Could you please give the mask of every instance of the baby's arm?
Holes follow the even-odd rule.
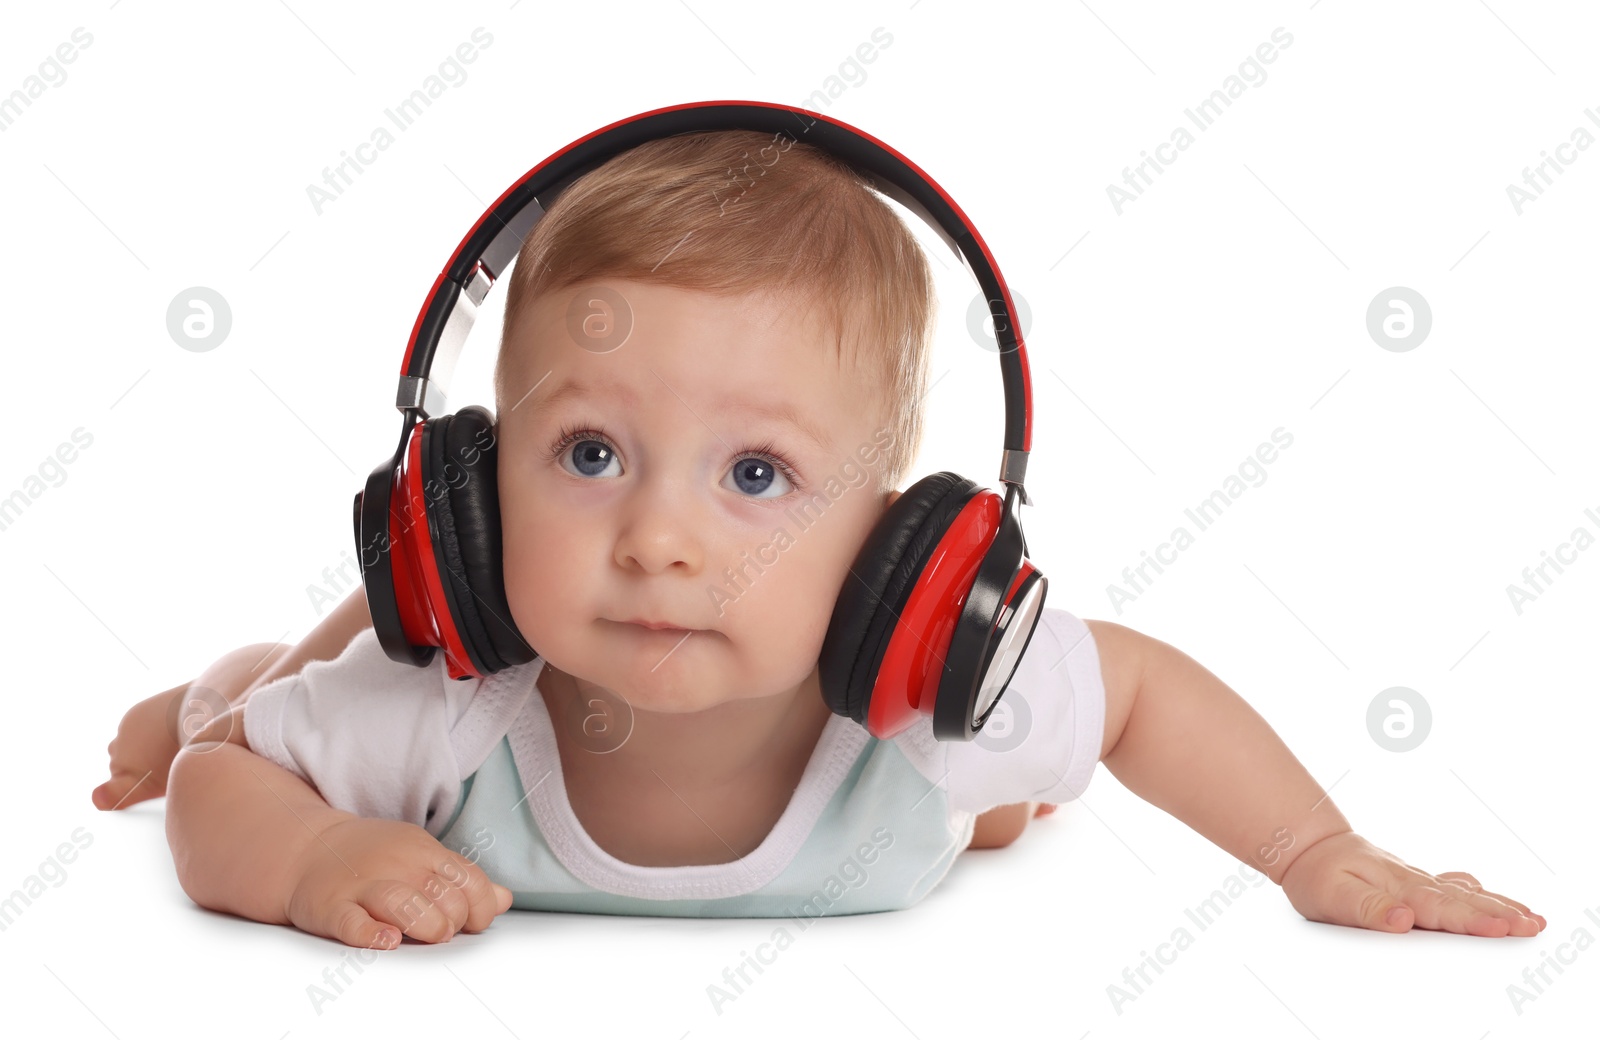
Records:
[[[363,586],[359,586],[294,647],[283,644],[254,644],[226,653],[195,679],[140,701],[125,713],[116,736],[108,746],[110,778],[92,791],[92,803],[101,810],[123,809],[166,793],[169,772],[181,743],[191,738],[197,727],[226,704],[238,709],[254,690],[285,675],[298,673],[308,661],[336,658],[357,634],[372,625]]]
[[[269,923],[290,923],[286,909],[300,865],[324,829],[352,815],[333,809],[310,786],[286,770],[249,752],[239,723],[222,743],[207,743],[210,734],[204,734],[174,759],[169,780],[165,828],[182,889],[199,905]]]
[[[1109,621],[1087,620],[1099,653],[1106,692],[1106,716],[1101,761],[1129,790],[1176,817],[1245,864],[1253,865],[1282,887],[1297,911],[1308,919],[1402,933],[1414,926],[1489,936],[1536,935],[1545,921],[1518,902],[1481,889],[1471,875],[1455,871],[1435,876],[1413,868],[1356,835],[1342,813],[1261,716],[1223,682],[1188,655],[1166,643]]]
[[[458,931],[480,932],[512,903],[510,891],[491,882],[479,867],[444,847],[421,827],[397,820],[369,819],[331,808],[307,782],[247,749],[241,717],[231,726],[221,718],[197,735],[174,760],[168,787],[167,833],[181,887],[199,905],[268,923],[286,924],[354,946],[385,949],[397,946],[402,932],[424,942],[446,941]]]

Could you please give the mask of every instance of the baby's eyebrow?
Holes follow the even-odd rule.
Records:
[[[804,436],[819,450],[829,454],[835,450],[834,442],[825,427],[813,421],[787,401],[761,403],[729,402],[724,414],[772,419],[789,426]]]
[[[790,402],[784,400],[757,402],[725,399],[720,414],[725,417],[770,419],[784,423],[805,437],[819,450],[830,453],[835,450],[835,445],[826,428],[798,409]],[[638,397],[628,386],[612,383],[591,385],[568,379],[534,400],[534,411],[547,409],[565,400],[595,397],[618,399],[630,407],[637,405]],[[703,423],[707,421],[697,414]]]

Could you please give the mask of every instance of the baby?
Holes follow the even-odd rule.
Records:
[[[1262,718],[1203,666],[1165,642],[1048,604],[997,710],[1012,726],[990,725],[975,741],[935,741],[929,717],[883,740],[825,706],[816,663],[835,602],[867,535],[892,502],[919,444],[934,299],[927,259],[896,213],[832,157],[796,142],[753,183],[732,194],[725,172],[768,143],[767,135],[724,131],[648,141],[573,183],[528,236],[511,275],[495,375],[495,443],[506,597],[515,625],[539,656],[481,679],[451,681],[441,653],[425,668],[390,661],[377,642],[360,588],[296,647],[253,645],[228,654],[195,680],[134,706],[110,747],[112,778],[93,793],[102,810],[167,793],[167,831],[182,888],[200,905],[374,949],[480,931],[507,908],[631,914],[795,918],[909,908],[941,881],[962,849],[1007,845],[1037,812],[1081,795],[1100,761],[1128,788],[1272,879],[1306,919],[1394,932],[1417,927],[1485,936],[1537,935],[1546,920],[1460,871],[1431,875],[1364,841]]]

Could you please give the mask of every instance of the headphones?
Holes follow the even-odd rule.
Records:
[[[515,259],[527,234],[569,183],[620,153],[653,139],[701,131],[752,130],[810,144],[845,161],[874,188],[924,219],[971,269],[991,306],[1004,388],[1006,417],[1000,473],[1004,496],[947,470],[921,478],[894,502],[864,542],[840,590],[818,661],[820,685],[829,708],[887,739],[927,714],[939,740],[970,740],[977,736],[1012,676],[1040,619],[1048,581],[1028,558],[1019,516],[1021,504],[1033,505],[1023,483],[1031,439],[1031,380],[1011,296],[984,242],[955,202],[916,165],[871,135],[804,108],[750,101],[706,101],[656,109],[609,124],[555,152],[509,187],[467,232],[426,296],[402,361],[396,404],[404,417],[396,454],[375,468],[354,500],[353,521],[368,606],[381,647],[394,661],[425,667],[442,647],[450,676],[461,681],[529,661],[536,655],[512,622],[504,588],[494,418],[480,405],[445,415],[449,379],[478,309],[492,285]]]

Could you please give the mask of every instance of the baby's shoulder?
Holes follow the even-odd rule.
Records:
[[[281,677],[252,694],[252,701],[269,692],[289,695],[326,717],[337,715],[357,724],[358,720],[412,715],[436,703],[443,706],[447,719],[457,721],[483,690],[485,680],[475,677],[460,681],[450,679],[443,654],[436,651],[432,660],[421,666],[393,660],[385,651],[372,627],[357,632],[335,658],[307,662],[298,673]]]

